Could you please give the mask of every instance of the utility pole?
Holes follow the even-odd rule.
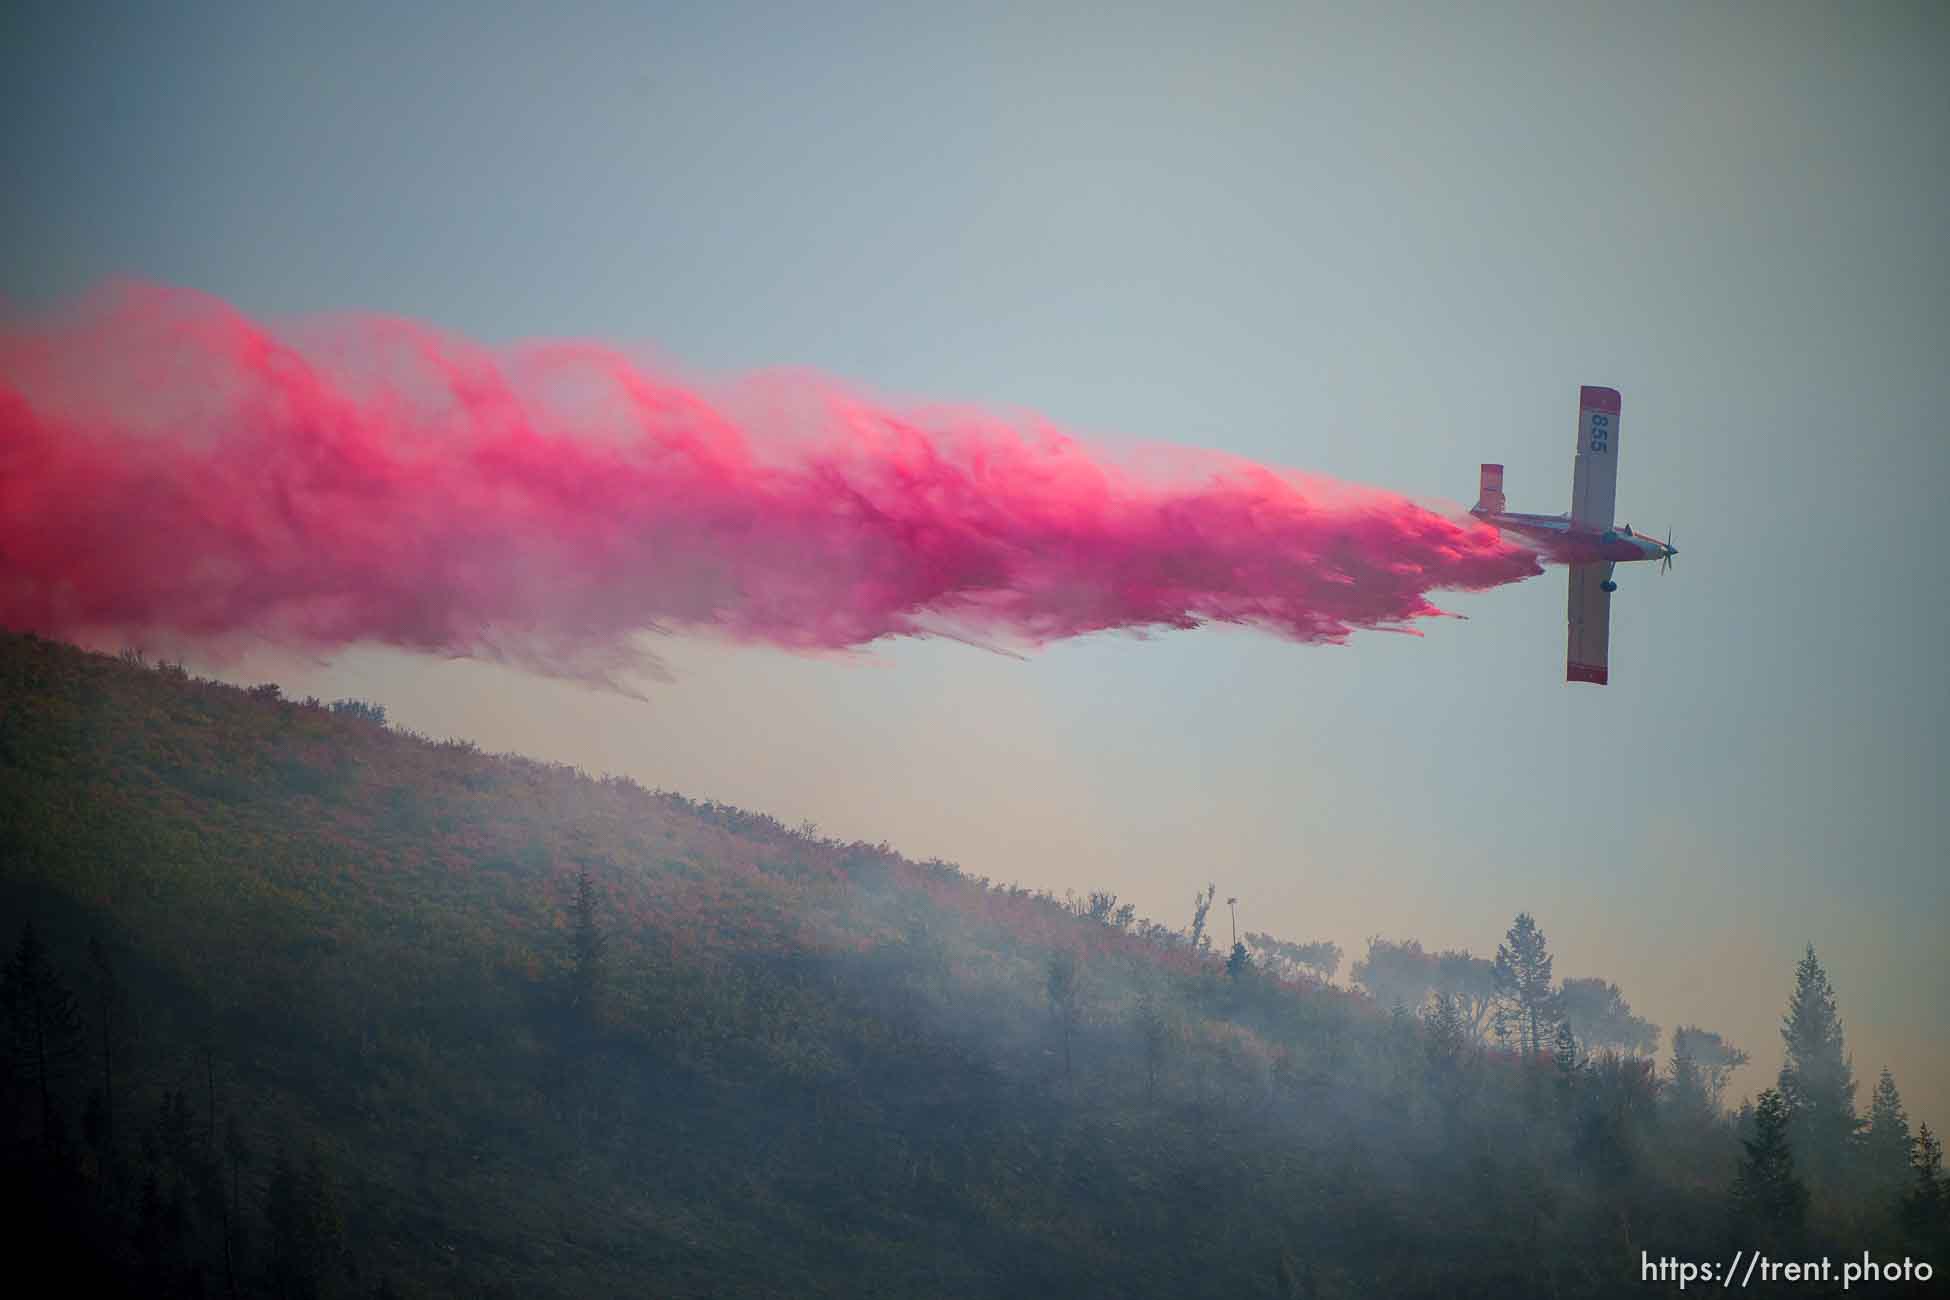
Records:
[[[1239,900],[1235,897],[1229,897],[1227,901],[1231,915],[1231,923],[1233,943],[1234,948],[1238,947],[1238,940],[1236,916],[1236,904]]]

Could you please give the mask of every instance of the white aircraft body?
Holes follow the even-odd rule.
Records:
[[[1481,465],[1478,502],[1469,513],[1495,527],[1521,533],[1539,543],[1548,557],[1569,565],[1567,681],[1606,684],[1608,677],[1608,638],[1611,595],[1618,588],[1612,577],[1616,563],[1657,560],[1667,569],[1677,551],[1668,538],[1663,542],[1635,533],[1629,525],[1613,526],[1621,398],[1615,389],[1587,386],[1581,388],[1572,508],[1568,515],[1546,516],[1506,512],[1502,464]]]

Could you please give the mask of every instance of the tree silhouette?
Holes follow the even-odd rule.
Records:
[[[1431,1084],[1449,1119],[1453,1122],[1455,1105],[1461,1100],[1461,1077],[1474,1037],[1457,995],[1445,991],[1436,994],[1425,1017],[1424,1050]]]
[[[1950,1193],[1942,1176],[1943,1144],[1925,1122],[1919,1129],[1912,1159],[1913,1182],[1903,1204],[1903,1218],[1906,1226],[1932,1248],[1950,1243]]]
[[[76,1000],[52,966],[33,922],[28,921],[0,983],[0,1002],[4,1003],[8,1035],[9,1064],[16,1073],[24,1074],[38,1093],[43,1145],[51,1143],[57,1130],[52,1091],[55,1080],[79,1063],[84,1053],[84,1031]]]
[[[1499,945],[1494,968],[1496,985],[1501,1002],[1500,1017],[1514,1024],[1518,1050],[1527,1057],[1544,1053],[1557,1019],[1556,1001],[1552,987],[1553,959],[1546,948],[1546,938],[1528,913],[1520,913],[1506,934],[1506,942]]]
[[[1698,1129],[1713,1119],[1717,1109],[1711,1098],[1704,1072],[1691,1053],[1691,1044],[1676,1033],[1668,1069],[1665,1102],[1669,1111],[1686,1127]]]
[[[1733,1071],[1750,1062],[1749,1054],[1725,1040],[1720,1034],[1694,1026],[1680,1025],[1673,1033],[1673,1054],[1676,1062],[1682,1056],[1690,1060],[1697,1068],[1711,1111],[1717,1113],[1721,1107],[1726,1083]]]
[[[330,712],[382,727],[386,725],[387,715],[384,705],[349,698],[336,701],[330,705]]]
[[[1580,1066],[1582,1058],[1578,1041],[1570,1021],[1566,1019],[1559,1022],[1553,1040],[1553,1062],[1561,1079],[1568,1081],[1574,1077]]]
[[[1437,959],[1425,952],[1418,940],[1393,941],[1377,936],[1370,936],[1366,955],[1355,962],[1350,972],[1351,979],[1363,986],[1380,1005],[1391,1008],[1398,1003],[1419,1011],[1438,982],[1439,968]]]
[[[1630,1053],[1650,1053],[1656,1046],[1660,1032],[1659,1027],[1633,1013],[1630,1005],[1617,985],[1599,978],[1579,978],[1563,980],[1558,995],[1559,1012],[1578,1026],[1580,1040],[1589,1051],[1611,1046]]]
[[[1797,1176],[1787,1134],[1792,1114],[1782,1093],[1772,1088],[1763,1092],[1754,1107],[1752,1119],[1754,1137],[1741,1140],[1746,1152],[1731,1193],[1736,1218],[1744,1230],[1756,1233],[1768,1244],[1798,1239],[1804,1225],[1809,1198],[1807,1188]]]
[[[1660,1084],[1655,1063],[1646,1056],[1624,1054],[1608,1046],[1582,1062],[1575,1073],[1574,1150],[1585,1167],[1601,1177],[1616,1180],[1630,1176],[1638,1168],[1641,1135],[1656,1119]]]
[[[1884,1067],[1874,1091],[1862,1145],[1865,1179],[1873,1195],[1886,1204],[1905,1187],[1910,1178],[1915,1141],[1911,1133],[1907,1115],[1891,1071]]]
[[[1811,1171],[1827,1179],[1837,1175],[1860,1125],[1854,1109],[1855,1081],[1844,1048],[1843,1031],[1833,990],[1811,944],[1796,968],[1796,983],[1781,1029],[1786,1051],[1777,1086],[1788,1110],[1797,1149],[1805,1154]]]
[[[1490,959],[1475,956],[1467,950],[1446,950],[1436,955],[1436,988],[1451,996],[1473,1042],[1483,1042],[1497,1001],[1497,990],[1494,964]]]
[[[1208,913],[1216,896],[1216,883],[1209,883],[1207,889],[1201,893],[1195,893],[1195,913],[1189,932],[1190,947],[1196,952],[1210,951],[1210,938],[1206,931]]]
[[[1235,941],[1233,945],[1226,964],[1227,975],[1236,983],[1253,973],[1254,966],[1252,958],[1243,942]]]

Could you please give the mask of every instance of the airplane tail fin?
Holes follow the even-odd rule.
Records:
[[[1479,488],[1479,498],[1475,509],[1490,513],[1501,513],[1507,508],[1503,488],[1503,466],[1499,464],[1483,464],[1480,469]]]

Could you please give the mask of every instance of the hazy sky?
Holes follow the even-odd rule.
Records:
[[[1516,910],[1536,913],[1565,975],[1616,979],[1642,1015],[1721,1029],[1756,1055],[1735,1091],[1765,1087],[1781,1059],[1777,1024],[1802,944],[1815,942],[1837,987],[1863,1097],[1886,1062],[1918,1117],[1950,1125],[1950,858],[1944,797],[1950,445],[1940,415],[1950,341],[1950,8],[1926,4],[1052,6],[98,6],[11,4],[0,19],[0,295],[35,307],[124,274],[194,286],[275,318],[346,308],[408,314],[490,341],[572,333],[646,345],[693,371],[810,364],[887,395],[1030,408],[1101,440],[1192,443],[1430,497],[1473,500],[1478,461],[1503,460],[1512,509],[1568,509],[1577,386],[1604,383],[1624,393],[1618,517],[1682,547],[1671,576],[1621,567],[1606,689],[1564,684],[1564,575],[1443,603],[1470,618],[1316,649],[1234,629],[1090,639],[1017,661],[954,643],[892,643],[852,661],[676,640],[661,647],[679,676],[639,704],[491,667],[361,649],[325,666],[252,665],[293,692],[376,698],[403,724],[733,802],[1044,888],[1106,888],[1181,926],[1206,879],[1241,897],[1241,924],[1361,950],[1370,933],[1491,952]]]

